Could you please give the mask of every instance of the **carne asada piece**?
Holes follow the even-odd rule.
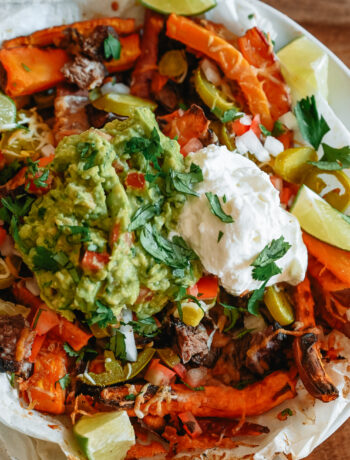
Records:
[[[106,74],[106,70],[104,66],[101,62],[89,59],[83,56],[76,56],[74,60],[65,64],[62,68],[62,72],[65,77],[69,82],[77,85],[81,89],[90,90],[102,85],[104,78]]]
[[[208,343],[209,337],[204,326],[200,324],[196,327],[188,326],[183,323],[179,320],[174,319],[173,322],[176,334],[176,339],[182,361],[186,364],[194,357],[197,364],[203,359],[207,358],[209,353]]]
[[[35,333],[30,330],[29,324],[22,315],[18,315],[14,316],[0,316],[0,372],[11,372],[28,379],[32,369],[32,364],[28,362],[29,356],[30,358],[32,345],[34,339]]]
[[[57,90],[57,94],[54,102],[55,116],[54,132],[56,143],[58,143],[63,137],[74,134],[79,134],[90,127],[86,111],[86,106],[90,103],[87,91],[79,90],[73,90],[68,87],[59,87]]]

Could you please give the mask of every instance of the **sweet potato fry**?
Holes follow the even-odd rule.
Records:
[[[270,104],[271,115],[274,121],[275,121],[282,115],[290,110],[290,98],[288,90],[283,77],[281,73],[279,63],[276,59],[272,46],[261,31],[256,26],[246,32],[244,36],[238,39],[238,45],[242,54],[247,61],[258,70],[258,78],[262,85],[264,91]]]
[[[305,334],[295,337],[293,345],[294,356],[298,369],[300,377],[305,387],[312,396],[325,402],[332,401],[338,397],[338,390],[331,381],[324,368],[319,349],[318,335],[309,329],[315,327],[314,310],[314,302],[308,278],[304,278],[306,279],[295,288],[295,296],[296,322],[303,325],[299,327],[305,330]]]
[[[181,109],[170,114],[158,118],[159,125],[164,134],[172,139],[176,138],[181,148],[181,153],[186,157],[186,153],[184,150],[185,146],[193,139],[199,139],[207,134],[210,122],[206,117],[202,108],[194,104],[185,112]]]
[[[150,94],[152,78],[154,73],[157,69],[159,35],[164,25],[164,17],[161,15],[147,9],[145,17],[144,30],[141,45],[141,54],[136,64],[132,74],[131,93],[136,96],[143,98],[150,98]]]
[[[73,28],[83,35],[88,35],[93,31],[95,27],[102,25],[113,27],[119,35],[127,35],[135,32],[136,28],[134,19],[124,19],[117,17],[108,17],[104,18],[100,18],[77,22],[67,25],[62,25],[40,30],[35,32],[30,35],[17,37],[3,42],[2,47],[7,49],[17,47],[30,45],[35,46],[40,46],[42,47],[55,44],[55,45],[59,45],[60,41],[65,38],[65,30],[68,28]]]
[[[350,252],[335,247],[321,241],[304,232],[303,237],[304,242],[310,254],[312,255],[329,270],[341,281],[347,284],[350,284]]]
[[[167,451],[164,446],[160,443],[156,441],[152,441],[146,445],[136,442],[136,444],[130,448],[125,459],[130,460],[148,458],[163,454],[167,454]]]
[[[110,61],[104,61],[104,64],[107,69],[109,73],[119,72],[127,70],[131,68],[136,60],[141,54],[140,45],[140,40],[139,35],[136,33],[123,37],[119,38],[121,46],[121,54],[118,60],[113,59]]]
[[[163,396],[163,390],[153,386],[149,387],[144,396],[144,401],[140,406],[140,410],[147,414],[163,416],[167,414],[175,414],[190,410],[195,417],[215,417],[230,418],[262,414],[286,400],[294,397],[296,380],[294,372],[276,371],[267,376],[264,380],[255,383],[240,390],[227,386],[206,386],[203,391],[193,391],[180,384],[171,385],[171,398]],[[115,387],[102,390],[101,395],[101,402],[106,405],[125,408],[131,416],[135,416],[134,406],[138,400],[128,402],[125,397],[129,392],[128,387]],[[140,394],[142,385],[135,385],[135,393]]]
[[[270,131],[273,126],[273,120],[270,113],[269,102],[263,89],[261,82],[257,79],[256,73],[252,67],[239,51],[226,41],[214,33],[204,28],[187,18],[171,14],[167,22],[167,35],[171,38],[183,43],[195,50],[200,52],[217,62],[227,77],[238,82],[248,102],[249,107],[253,115],[260,114],[262,124]]]
[[[19,96],[28,95],[51,88],[65,79],[61,71],[62,66],[69,61],[69,57],[65,51],[61,49],[54,49],[46,50],[35,47],[19,47],[17,48],[0,50],[0,61],[6,72],[6,84],[5,91],[7,95],[15,97]]]

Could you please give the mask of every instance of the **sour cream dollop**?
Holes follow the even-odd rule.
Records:
[[[267,286],[283,281],[295,286],[304,279],[307,266],[307,251],[302,239],[302,233],[297,219],[280,206],[279,194],[270,181],[269,175],[262,171],[253,162],[239,154],[229,151],[226,147],[211,145],[187,156],[189,160],[202,168],[204,180],[194,188],[200,196],[187,199],[179,218],[178,231],[198,255],[206,271],[216,275],[227,292],[236,295],[259,288],[263,282],[253,280],[251,264],[267,244],[283,235],[285,240],[292,246],[283,257],[275,262],[283,271],[269,280]],[[219,197],[222,209],[234,219],[234,223],[224,223],[211,212],[205,192],[211,192]],[[222,237],[218,242],[222,231]]]

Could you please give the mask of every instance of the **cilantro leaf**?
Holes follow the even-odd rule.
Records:
[[[220,230],[218,234],[217,243],[219,243],[224,234],[221,230]]]
[[[131,232],[143,226],[144,225],[155,216],[160,214],[162,205],[163,203],[163,199],[154,204],[147,204],[139,208],[132,217],[130,223],[128,227],[128,231]]]
[[[290,243],[284,241],[284,237],[282,236],[276,240],[272,240],[260,253],[251,265],[255,267],[253,271],[253,278],[257,280],[262,280],[262,281],[270,279],[273,275],[281,272],[281,270],[276,266],[275,261],[279,259],[284,256],[291,247]]]
[[[155,320],[153,317],[149,317],[141,319],[140,319],[136,321],[132,321],[127,324],[131,325],[136,333],[145,337],[154,337],[159,334],[159,329]]]
[[[273,131],[272,129],[272,134],[274,137],[278,137],[284,133],[285,133],[286,130],[281,122],[277,120],[274,124]]]
[[[109,345],[109,349],[114,352],[115,357],[125,361],[126,358],[126,351],[125,338],[124,334],[120,331],[119,330],[115,330],[115,335],[110,338]]]
[[[98,151],[96,148],[94,143],[84,142],[78,142],[76,146],[77,151],[84,163],[83,168],[84,171],[89,169],[93,167],[94,165],[95,159],[98,153]]]
[[[110,34],[108,34],[108,37],[104,40],[103,45],[104,52],[104,56],[108,61],[111,57],[112,58],[117,60],[120,59],[121,51],[121,46],[120,42],[117,38]]]
[[[320,161],[309,161],[308,163],[313,165],[322,170],[341,170],[350,167],[350,146],[346,146],[342,148],[334,148],[324,143],[322,143],[324,154]]]
[[[174,189],[184,194],[192,195],[195,196],[199,196],[193,189],[193,185],[203,181],[203,176],[201,168],[197,164],[191,163],[190,169],[189,173],[183,173],[175,171],[170,169],[168,177]]]
[[[129,394],[127,395],[123,398],[127,401],[134,401],[136,399],[136,395],[134,394]]]
[[[233,223],[234,219],[230,216],[225,213],[222,208],[219,199],[219,197],[211,192],[209,192],[205,193],[210,205],[210,209],[213,214],[219,218],[222,222],[227,223]]]
[[[74,243],[74,236],[76,235],[80,235],[79,242],[87,242],[91,241],[90,230],[87,226],[83,225],[85,226],[66,226],[70,231],[71,235],[67,235],[66,240],[70,243]]]
[[[255,290],[251,296],[248,301],[247,309],[250,314],[257,316],[259,313],[259,304],[262,299],[263,299],[265,288],[267,283],[267,279],[259,288],[259,289]]]
[[[45,247],[41,246],[37,246],[34,251],[36,252],[32,258],[32,261],[34,265],[33,270],[35,271],[42,270],[46,270],[54,272],[58,271],[60,268],[60,264],[55,258],[56,254],[51,251]]]
[[[148,163],[153,163],[154,168],[160,171],[160,167],[158,162],[158,158],[162,155],[163,150],[160,144],[160,137],[158,132],[156,128],[154,127],[151,133],[150,139],[142,137],[133,137],[126,143],[125,148],[125,153],[131,154],[138,153],[142,153]]]
[[[109,324],[113,324],[116,323],[116,319],[113,312],[111,308],[110,308],[104,304],[100,300],[96,300],[95,304],[96,304],[97,308],[96,311],[92,312],[91,317],[88,321],[89,326],[90,325],[97,324],[100,328],[104,328],[108,326]]]
[[[12,214],[17,218],[22,217],[28,213],[32,205],[35,200],[36,199],[27,195],[18,195],[14,200],[9,196],[1,198],[1,202],[4,207],[8,209],[8,211]]]
[[[71,348],[68,343],[63,343],[63,347],[69,357],[74,357],[78,358],[78,361],[81,361],[87,357],[84,355],[97,355],[98,353],[97,351],[87,347],[84,347],[80,350],[78,352]]]
[[[69,385],[71,381],[69,374],[66,374],[66,375],[59,379],[55,384],[59,383],[62,389],[65,390]]]
[[[22,62],[21,65],[23,69],[27,72],[30,72],[31,70],[27,65]]]
[[[223,111],[217,107],[215,107],[212,111],[220,120],[223,123],[229,123],[227,122],[233,121],[242,117],[243,113],[238,111],[238,109],[234,108],[229,109],[225,111]]]
[[[264,125],[260,124],[259,125],[260,129],[263,135],[267,137],[267,136],[271,136],[272,135],[271,131],[267,130],[267,129]]]
[[[173,237],[172,241],[170,241],[165,238],[153,227],[149,224],[146,224],[141,233],[140,238],[140,242],[143,248],[158,261],[164,263],[164,264],[176,269],[183,269],[189,267],[189,261],[198,259],[198,257],[192,249],[190,249],[182,238],[178,236]]]
[[[66,343],[64,343],[63,348],[66,352],[69,357],[77,357],[79,356],[79,352],[76,351],[72,348]]]
[[[324,136],[330,129],[328,125],[323,116],[319,117],[316,105],[316,100],[314,95],[310,96],[312,97],[307,96],[307,97],[297,102],[295,109],[295,113],[302,136],[307,141],[317,150],[320,145],[322,140]]]

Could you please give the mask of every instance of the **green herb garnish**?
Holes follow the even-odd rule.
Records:
[[[95,303],[97,307],[96,311],[92,312],[91,317],[88,321],[89,326],[90,325],[97,324],[100,328],[104,328],[108,326],[109,324],[113,324],[116,323],[116,319],[113,312],[111,308],[110,308],[104,304],[99,300],[98,301],[97,299]]]
[[[316,100],[314,95],[310,96],[312,97],[307,96],[307,97],[297,102],[295,109],[295,113],[301,133],[304,139],[308,142],[317,150],[324,136],[330,129],[328,125],[323,116],[319,116],[316,105]]]
[[[84,163],[83,168],[84,171],[89,169],[93,167],[94,165],[95,159],[98,153],[98,151],[96,148],[94,143],[84,142],[78,142],[76,146],[76,149],[81,158]]]
[[[350,146],[346,146],[341,148],[334,148],[324,143],[322,145],[324,153],[323,157],[318,161],[309,161],[308,163],[313,165],[322,170],[341,170],[346,168],[350,168]]]
[[[234,219],[230,216],[225,213],[222,208],[219,199],[219,197],[211,192],[209,192],[205,193],[210,205],[210,209],[213,214],[219,218],[222,222],[227,223],[233,223]]]
[[[55,384],[59,383],[62,389],[65,390],[69,385],[71,381],[69,374],[66,374],[66,375],[59,379]]]
[[[203,181],[203,176],[201,168],[197,164],[192,163],[190,167],[190,171],[187,173],[183,173],[175,171],[170,168],[169,174],[167,177],[168,182],[172,185],[174,189],[184,194],[192,195],[197,197],[198,195],[193,189],[193,185]]]
[[[224,234],[224,233],[220,230],[218,234],[217,242],[219,243]]]
[[[274,137],[278,137],[283,134],[286,130],[281,122],[277,120],[274,124],[273,131],[272,129],[272,134]]]
[[[109,345],[109,349],[114,352],[115,357],[125,361],[126,357],[126,352],[125,337],[123,333],[118,330],[115,330],[115,335],[110,338]]]
[[[104,56],[108,61],[111,57],[112,58],[117,60],[120,59],[121,51],[121,46],[120,42],[117,38],[110,34],[108,34],[108,37],[104,40],[103,45],[104,52]]]
[[[267,130],[267,129],[264,125],[260,124],[259,125],[260,129],[262,133],[265,137],[270,136],[272,135],[271,131]]]
[[[159,334],[159,329],[155,320],[153,317],[146,317],[148,318],[139,319],[136,321],[132,321],[128,323],[128,324],[132,326],[134,331],[139,335],[141,335],[145,337],[154,337]]]
[[[132,217],[130,223],[128,227],[128,231],[131,232],[143,226],[150,220],[155,216],[160,214],[162,205],[164,200],[160,200],[159,202],[152,204],[147,204],[139,208]]]

